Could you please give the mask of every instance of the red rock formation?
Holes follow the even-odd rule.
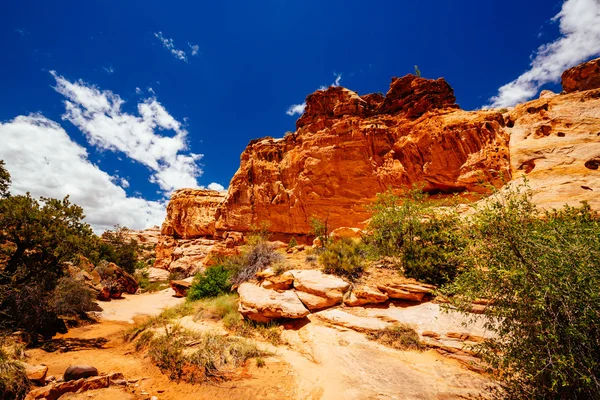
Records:
[[[579,65],[565,71],[562,75],[562,85],[565,93],[569,93],[600,88],[600,58],[598,58]]]
[[[417,183],[430,192],[452,193],[480,189],[480,180],[499,184],[510,176],[508,152],[508,138],[502,114],[491,111],[467,112],[459,110],[451,88],[442,78],[434,81],[409,75],[393,81],[386,96],[372,94],[361,97],[347,89],[337,86],[308,95],[306,111],[297,122],[297,132],[282,139],[265,138],[252,141],[241,156],[241,166],[231,181],[229,193],[217,212],[217,231],[248,231],[251,226],[267,221],[272,232],[290,235],[309,234],[311,218],[327,219],[330,228],[357,225],[370,216],[366,206],[372,203],[376,194],[391,188],[401,191]]]
[[[169,203],[167,210],[167,216],[160,231],[164,235],[187,239],[200,237],[213,236],[215,232],[215,212],[217,207],[225,197],[224,193],[212,190],[196,189],[181,189],[174,192]]]

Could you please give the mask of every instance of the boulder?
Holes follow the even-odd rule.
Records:
[[[361,306],[367,304],[383,303],[383,302],[387,301],[389,297],[387,293],[383,293],[376,288],[369,286],[362,285],[353,288],[350,294],[344,300],[344,304],[348,306]]]
[[[147,269],[148,277],[149,281],[152,282],[156,282],[165,281],[169,280],[169,271],[162,269],[151,267]]]
[[[170,283],[171,288],[175,291],[175,297],[186,297],[188,291],[192,284],[193,283],[189,280],[172,280]]]
[[[69,366],[64,373],[63,376],[64,381],[79,380],[77,379],[86,378],[98,375],[98,371],[95,367],[86,365],[77,365],[73,366]]]
[[[297,291],[304,292],[317,296],[330,299],[332,303],[331,305],[341,303],[344,295],[350,288],[350,284],[342,279],[332,275],[325,274],[318,270],[289,270],[290,274],[294,277],[294,287]]]
[[[274,271],[270,267],[264,270],[257,273],[256,277],[261,281],[260,286],[267,289],[280,290],[288,290],[292,288],[294,279],[293,275],[288,271],[284,272],[280,275],[276,275]]]
[[[320,310],[331,307],[339,303],[338,299],[334,298],[324,297],[301,291],[296,291],[296,293],[301,302],[312,312]]]
[[[562,77],[562,86],[565,93],[571,93],[577,91],[582,91],[600,88],[600,58],[598,58],[578,65],[563,72]]]
[[[42,364],[40,365],[26,365],[26,373],[27,377],[30,381],[36,385],[40,386],[44,386],[46,382],[46,375],[48,371],[48,367]]]
[[[357,240],[361,240],[364,234],[362,230],[358,228],[341,227],[333,230],[329,235],[330,239],[335,240],[344,238],[349,239]]]
[[[239,311],[245,317],[254,321],[261,322],[269,322],[275,319],[283,319],[288,318],[292,319],[303,318],[309,314],[309,310],[302,303],[294,291],[288,291],[278,292],[273,290],[262,288],[250,282],[244,282],[238,288],[238,293],[240,297],[239,304]]]
[[[377,288],[381,291],[387,294],[390,299],[398,299],[417,302],[422,302],[425,296],[432,293],[435,288],[435,286],[424,284],[402,283],[389,283],[377,285]]]

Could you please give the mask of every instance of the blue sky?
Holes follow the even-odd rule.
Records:
[[[542,87],[560,91],[557,80],[563,69],[600,53],[600,0],[409,1],[285,0],[195,2],[191,1],[4,1],[0,6],[0,138],[5,144],[0,152],[14,178],[13,192],[58,197],[68,194],[85,208],[90,223],[99,230],[117,223],[139,228],[161,221],[169,192],[182,186],[226,187],[239,165],[239,155],[251,139],[266,136],[280,137],[293,128],[298,115],[286,113],[290,106],[302,104],[307,94],[336,82],[362,94],[387,90],[391,77],[411,73],[416,63],[426,78],[444,77],[454,88],[458,103],[465,109],[476,109],[485,105],[506,106],[535,96]]]

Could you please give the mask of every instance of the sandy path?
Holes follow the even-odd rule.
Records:
[[[175,292],[170,288],[157,292],[148,294],[134,295],[123,295],[122,299],[113,300],[109,302],[100,302],[99,304],[102,310],[98,315],[101,320],[117,321],[121,321],[133,323],[135,316],[146,315],[157,315],[165,308],[174,306],[184,302],[186,298],[180,298],[174,297]]]

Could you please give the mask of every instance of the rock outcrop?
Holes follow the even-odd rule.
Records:
[[[311,231],[310,222],[314,218],[326,221],[330,230],[342,227],[363,227],[370,214],[367,208],[374,201],[376,194],[391,189],[399,194],[414,185],[419,185],[429,193],[441,195],[471,191],[482,192],[482,183],[490,183],[498,187],[527,175],[536,203],[545,208],[578,205],[580,201],[587,201],[596,209],[600,209],[600,173],[600,58],[565,71],[563,78],[564,94],[543,91],[539,99],[519,105],[510,111],[502,110],[462,111],[456,103],[452,89],[444,79],[430,80],[410,75],[393,79],[387,94],[360,95],[341,86],[315,92],[307,97],[305,111],[296,124],[297,130],[280,139],[264,138],[251,141],[241,156],[240,167],[231,181],[227,195],[213,191],[188,189],[177,191],[170,203],[157,250],[156,267],[191,272],[207,265],[212,256],[225,253],[243,241],[243,235],[262,223],[268,223],[272,238],[287,241],[292,237],[305,242]],[[206,240],[211,242],[191,243],[184,240]]]
[[[169,202],[167,209],[167,216],[161,228],[161,234],[177,238],[189,239],[201,237],[212,237],[215,233],[215,213],[217,208],[224,198],[225,194],[215,190],[193,189],[181,189],[174,192]]]
[[[281,139],[265,138],[251,141],[241,157],[241,165],[233,178],[226,198],[217,211],[217,231],[248,231],[251,225],[266,221],[273,233],[302,236],[310,232],[309,224],[312,217],[327,219],[330,229],[358,225],[370,216],[365,206],[373,202],[376,194],[391,188],[399,191],[418,183],[431,193],[449,193],[480,189],[481,180],[499,185],[510,176],[508,149],[508,136],[501,113],[493,111],[465,112],[458,108],[451,88],[442,78],[434,81],[412,76],[393,80],[387,96],[375,95],[361,96],[341,86],[315,92],[307,97],[306,111],[297,122],[297,131]]]
[[[582,91],[600,88],[600,57],[567,70],[562,73],[562,85],[565,93],[571,93],[577,91]]]
[[[507,121],[511,134],[510,146],[511,162],[511,170],[517,184],[522,176],[526,176],[533,193],[533,200],[541,209],[559,208],[566,204],[577,205],[582,201],[586,201],[596,210],[600,209],[600,134],[600,88],[582,91],[574,84],[569,84],[569,79],[573,79],[584,88],[590,87],[594,77],[600,82],[600,67],[596,69],[594,74],[588,75],[585,81],[578,80],[591,65],[598,65],[599,59],[567,71],[563,77],[564,90],[572,93],[562,95],[548,96],[516,106],[508,115]],[[578,78],[566,78],[566,76],[577,76]]]

